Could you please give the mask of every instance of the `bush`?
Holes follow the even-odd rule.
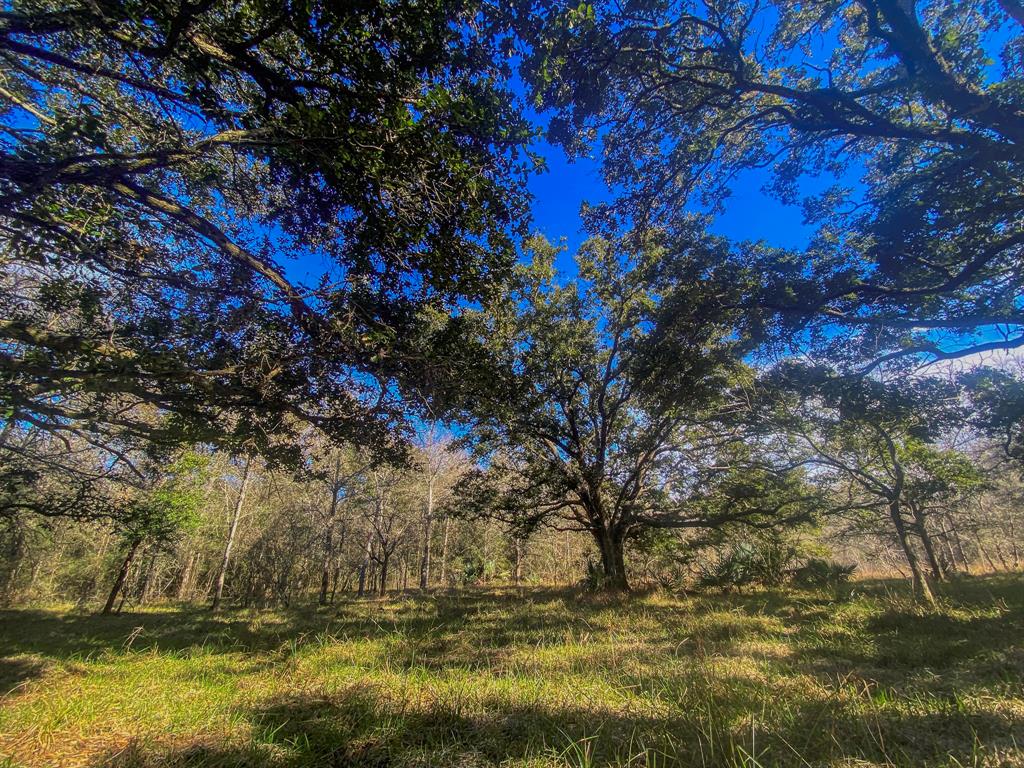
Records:
[[[808,557],[799,566],[793,567],[800,556],[797,548],[773,536],[734,544],[724,551],[715,562],[702,568],[698,586],[702,588],[729,590],[752,586],[773,588],[788,583],[807,589],[836,589],[848,583],[856,567],[816,557]]]
[[[590,592],[599,592],[603,591],[606,585],[606,578],[601,564],[588,557],[586,564],[586,575],[580,583],[580,587],[585,591]]]
[[[845,585],[849,580],[856,568],[856,565],[847,565],[818,558],[811,558],[792,572],[793,583],[798,586],[811,589],[816,588],[835,588]]]
[[[712,566],[703,568],[699,587],[726,589],[749,586],[776,587],[782,585],[788,578],[791,566],[798,553],[792,545],[776,536],[733,544]]]
[[[728,590],[734,588],[741,588],[754,582],[754,570],[752,566],[753,548],[746,544],[741,544],[729,549],[712,565],[702,568],[702,572],[697,586],[704,589],[713,588]]]

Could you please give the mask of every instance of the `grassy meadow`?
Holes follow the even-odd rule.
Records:
[[[215,615],[196,607],[164,606],[109,618],[62,610],[10,610],[0,614],[0,766],[524,766],[1024,766],[1024,576],[1000,575],[966,579],[946,588],[938,611],[926,612],[913,605],[902,582],[857,581],[844,596],[789,591],[686,597],[655,593],[613,598],[550,590],[499,590],[347,602],[324,609],[231,610]]]

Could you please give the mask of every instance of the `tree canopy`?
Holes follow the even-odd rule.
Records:
[[[947,510],[986,493],[977,461],[995,456],[994,436],[1012,457],[1022,456],[1024,385],[1013,373],[980,370],[944,381],[914,366],[1024,345],[1022,177],[1024,15],[1017,0],[813,0],[797,3],[721,0],[479,2],[475,0],[241,0],[13,0],[0,11],[0,533],[17,529],[25,512],[53,531],[73,522],[129,532],[108,611],[145,554],[147,574],[155,573],[153,542],[174,539],[195,499],[173,483],[175,474],[212,488],[200,471],[177,469],[176,456],[219,453],[224,521],[208,519],[220,564],[209,579],[215,608],[241,568],[250,598],[291,594],[296,549],[330,604],[347,557],[359,594],[408,579],[415,550],[419,583],[427,589],[441,529],[440,573],[452,575],[446,542],[455,518],[497,519],[518,584],[526,539],[541,528],[587,533],[607,587],[628,587],[627,553],[717,550],[724,572],[756,563],[779,570],[799,531],[775,527],[842,514],[905,558],[921,597],[966,550]],[[550,147],[536,151],[543,122],[550,142],[576,157],[599,150],[607,197],[582,209],[587,238],[567,276],[557,270],[561,250],[530,230],[530,174],[543,168]],[[784,248],[745,230],[728,238],[708,234],[740,178],[763,175],[766,193],[805,212],[807,244]],[[971,512],[994,532],[1015,526],[1006,491],[993,514]],[[464,563],[467,581],[499,561],[489,543]],[[449,427],[474,451],[475,466],[448,442]],[[245,543],[251,504],[267,526]],[[196,545],[180,582],[194,588]],[[273,563],[277,587],[256,563]],[[239,565],[236,545],[256,558]]]
[[[763,265],[768,277],[756,304],[781,313],[793,331],[808,322],[820,330],[819,345],[848,365],[909,355],[932,359],[955,358],[985,350],[1024,347],[1021,313],[1021,143],[1024,139],[1020,5],[1016,2],[826,0],[798,3],[763,3],[738,0],[683,0],[651,3],[525,3],[518,18],[525,48],[523,72],[540,107],[554,110],[548,136],[577,154],[600,142],[605,178],[620,194],[590,212],[594,227],[610,222],[665,225],[687,204],[726,205],[731,184],[740,176],[765,169],[771,174],[765,191],[788,204],[800,204],[816,233],[806,250],[783,253]]]
[[[511,268],[514,237],[526,220],[522,179],[531,162],[522,152],[531,132],[506,85],[495,39],[482,31],[481,7],[473,2],[185,2],[117,0],[55,2],[27,0],[8,4],[0,14],[0,118],[0,232],[3,239],[0,406],[6,420],[53,432],[81,431],[160,441],[223,440],[264,444],[313,423],[339,440],[391,447],[404,405],[396,400],[396,384],[421,364],[425,350],[407,345],[426,316],[435,326],[456,301],[485,296]],[[174,414],[156,430],[143,406]]]

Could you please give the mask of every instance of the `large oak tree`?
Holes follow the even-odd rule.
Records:
[[[577,256],[578,281],[561,280],[554,267],[557,249],[538,239],[532,242],[533,263],[521,269],[517,290],[463,320],[477,340],[478,353],[463,362],[458,379],[448,385],[450,413],[471,427],[470,439],[481,459],[481,467],[461,481],[451,504],[456,511],[498,517],[528,530],[540,524],[589,533],[600,553],[604,587],[626,589],[625,544],[649,528],[710,528],[738,521],[761,525],[808,514],[810,502],[790,473],[776,473],[762,462],[747,474],[737,472],[750,402],[744,383],[752,378],[742,359],[760,333],[759,327],[741,322],[748,317],[732,308],[755,276],[732,262],[724,242],[700,237],[695,228],[678,240],[635,233],[613,241],[595,238]]]

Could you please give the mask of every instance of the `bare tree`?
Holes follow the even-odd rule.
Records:
[[[220,609],[226,575],[245,499],[251,471],[252,459],[247,456],[243,462],[236,499],[232,511],[220,565],[214,580],[214,592],[210,610],[217,612]]]

